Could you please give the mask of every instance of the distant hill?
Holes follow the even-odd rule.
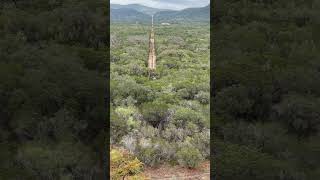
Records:
[[[169,11],[171,10],[163,9],[153,8],[145,6],[138,4],[121,5],[117,4],[111,4],[111,9],[120,9],[124,8],[136,10],[137,11],[151,16],[152,15],[158,12],[165,11]]]
[[[197,8],[190,8],[179,11],[168,10],[152,8],[137,4],[123,5],[115,4],[111,4],[111,21],[116,22],[126,22],[133,23],[138,22],[149,23],[151,20],[151,15],[154,14],[154,18],[155,22],[169,22],[173,23],[186,22],[210,22],[210,5],[205,7]]]
[[[128,22],[132,23],[137,22],[151,22],[151,16],[137,11],[133,9],[125,8],[122,8],[118,9],[111,9],[111,11],[110,15],[111,21],[116,22]]]
[[[192,21],[205,22],[209,22],[210,20],[210,5],[200,8],[190,8],[179,11],[164,11],[156,13],[154,16],[156,22],[179,22]]]

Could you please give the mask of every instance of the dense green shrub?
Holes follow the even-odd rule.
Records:
[[[160,123],[166,120],[168,113],[168,105],[164,103],[160,102],[153,102],[149,103],[143,104],[142,109],[141,107],[142,111],[143,119],[151,125],[155,127],[157,127],[161,124]]]
[[[183,145],[180,150],[176,152],[176,157],[179,164],[185,166],[192,168],[194,168],[198,166],[199,164],[203,159],[203,158],[200,151],[196,148],[190,145]]]

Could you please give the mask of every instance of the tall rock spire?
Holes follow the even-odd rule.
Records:
[[[152,15],[152,27],[153,29],[154,19],[154,15]]]
[[[153,26],[154,28],[153,21],[153,14],[152,17],[152,24],[149,40],[149,50],[148,67],[149,71],[155,70],[156,68],[156,61],[155,46],[154,31]]]

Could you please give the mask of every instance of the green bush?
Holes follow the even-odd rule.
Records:
[[[178,162],[180,165],[188,167],[193,168],[197,167],[199,164],[203,159],[203,158],[200,151],[196,148],[190,145],[187,145],[183,147],[178,151],[177,152],[176,157]]]
[[[142,147],[140,146],[137,151],[137,155],[140,160],[147,165],[152,166],[159,164],[161,162],[161,158],[160,153],[157,149],[152,146],[150,147]]]
[[[168,110],[168,105],[162,102],[150,102],[152,103],[147,103],[143,104],[142,109],[141,107],[142,111],[143,119],[151,125],[155,127],[156,127],[161,123],[159,122],[164,121],[167,116]]]

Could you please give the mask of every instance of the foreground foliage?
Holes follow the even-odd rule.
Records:
[[[111,179],[115,180],[120,179],[142,179],[146,178],[142,176],[141,173],[143,167],[143,163],[142,163],[135,157],[124,151],[123,151],[116,149],[111,149],[110,152],[110,175]]]

